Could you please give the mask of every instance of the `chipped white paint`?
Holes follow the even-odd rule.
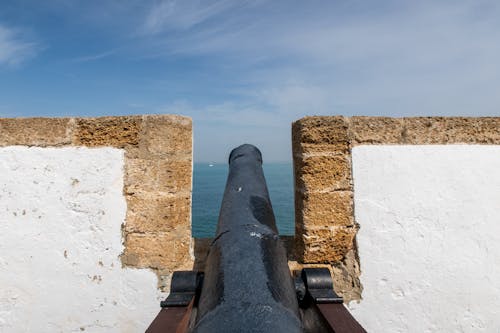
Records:
[[[444,146],[360,146],[353,149],[353,166],[355,209],[356,219],[361,226],[357,239],[361,264],[361,281],[363,285],[362,301],[358,304],[351,302],[350,307],[354,316],[371,332],[499,332],[500,324],[500,146],[478,146],[448,145]]]
[[[159,301],[161,296],[157,290],[157,277],[152,271],[122,268],[119,256],[123,249],[121,234],[121,225],[125,220],[126,204],[122,194],[123,182],[123,150],[116,149],[0,147],[0,332],[143,332],[159,310]]]

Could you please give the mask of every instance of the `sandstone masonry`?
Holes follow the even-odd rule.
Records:
[[[334,275],[336,289],[347,301],[360,299],[362,288],[359,279],[360,270],[356,244],[356,234],[359,228],[354,218],[353,189],[351,166],[351,148],[357,145],[389,144],[500,144],[500,117],[471,118],[449,117],[421,117],[413,118],[315,116],[302,118],[292,124],[292,135],[295,181],[296,231],[294,248],[293,267],[327,265]]]
[[[167,289],[172,271],[180,269],[202,269],[210,239],[191,239],[192,130],[191,118],[173,115],[148,115],[140,116],[85,118],[28,118],[0,119],[0,146],[22,145],[44,147],[75,146],[120,148],[125,150],[124,183],[123,191],[127,204],[126,221],[122,229],[125,249],[121,257],[124,266],[152,269],[158,274],[160,288]],[[295,122],[292,127],[292,134],[295,182],[296,237],[282,237],[288,250],[290,269],[299,269],[305,266],[327,266],[333,273],[336,289],[347,301],[361,299],[362,286],[359,281],[360,268],[357,256],[356,235],[359,226],[354,219],[353,186],[351,167],[351,148],[357,145],[376,144],[500,144],[500,118],[491,117],[481,118],[422,117],[416,118],[358,117],[338,117],[306,117]]]
[[[192,143],[192,122],[190,118],[174,115],[147,115],[141,116],[106,117],[92,118],[22,118],[0,119],[0,146],[22,145],[44,147],[73,146],[98,147],[112,147],[125,149],[124,195],[127,203],[126,221],[122,228],[125,249],[120,259],[124,266],[153,269],[159,277],[159,287],[166,288],[172,272],[177,269],[191,269],[193,264],[191,232]]]

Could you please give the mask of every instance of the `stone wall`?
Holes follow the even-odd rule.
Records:
[[[359,226],[354,217],[352,166],[351,149],[359,145],[403,145],[452,144],[500,144],[500,118],[475,118],[433,117],[405,118],[370,117],[343,117],[339,116],[323,117],[304,117],[292,124],[292,135],[295,181],[296,230],[295,247],[295,260],[301,265],[328,265],[333,271],[336,290],[347,300],[360,300],[362,288],[359,278],[360,270],[356,242],[356,236]]]
[[[163,115],[158,116],[105,117],[101,118],[32,118],[0,119],[0,146],[9,154],[22,154],[17,148],[34,148],[65,149],[82,147],[86,149],[111,149],[108,156],[123,156],[123,178],[121,183],[126,212],[119,237],[123,242],[123,250],[119,257],[124,268],[147,268],[156,273],[160,290],[168,290],[172,270],[202,268],[209,241],[200,239],[193,241],[191,237],[192,129],[191,119],[179,116]],[[458,118],[306,117],[295,122],[292,127],[292,134],[295,180],[296,237],[283,237],[289,252],[289,263],[292,270],[306,266],[328,266],[333,274],[337,291],[348,301],[361,299],[360,267],[356,239],[359,225],[355,218],[354,191],[351,154],[354,147],[365,145],[442,145],[450,144],[500,145],[500,118]],[[25,218],[24,210],[12,211],[12,216]],[[92,274],[89,279],[99,282],[99,274]],[[64,252],[62,258],[72,255]],[[11,298],[17,295],[2,295]],[[116,155],[116,150],[124,155]],[[6,264],[0,259],[0,265]]]
[[[167,288],[172,270],[185,268],[191,270],[193,263],[191,232],[192,145],[192,123],[190,118],[173,115],[147,115],[141,116],[106,117],[94,118],[22,118],[0,119],[0,147],[15,146],[42,147],[110,147],[124,150],[124,166],[123,193],[127,202],[126,220],[122,227],[124,250],[121,256],[121,262],[125,267],[149,268],[158,274],[159,288]]]

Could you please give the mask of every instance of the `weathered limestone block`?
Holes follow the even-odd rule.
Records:
[[[490,144],[494,144],[496,145],[500,144],[500,117],[485,117],[483,118],[479,118],[478,121],[481,133],[482,133],[482,143]]]
[[[190,118],[173,115],[148,115],[141,117],[141,128],[135,145],[127,145],[126,152],[124,191],[127,200],[128,210],[124,227],[125,237],[125,249],[122,257],[123,265],[152,268],[159,275],[159,288],[167,288],[172,271],[176,269],[191,269],[193,262],[191,255],[191,194],[192,172],[192,123]]]
[[[379,143],[386,144],[397,144],[401,142],[403,129],[403,119],[384,117],[362,117],[359,116],[355,117],[351,117],[349,129],[351,134],[352,144],[360,144],[364,143],[373,144]]]
[[[45,147],[48,146],[59,146],[71,144],[71,134],[73,127],[74,120],[70,118],[4,118],[0,120],[0,146],[21,145]]]
[[[306,117],[295,122],[292,129],[293,139],[295,179],[296,188],[295,195],[296,219],[296,254],[298,262],[311,264],[339,262],[352,247],[355,229],[352,211],[352,188],[350,154],[349,124],[344,117]]]
[[[473,118],[451,117],[446,119],[446,125],[447,143],[460,143],[483,144],[500,144],[500,118],[487,117],[481,118]]]
[[[163,157],[173,155],[180,157],[184,156],[186,159],[190,159],[192,154],[192,122],[191,118],[173,115],[163,116],[150,115],[144,117],[144,134],[141,139],[141,153],[146,154],[145,158],[149,158],[152,156]]]
[[[333,192],[326,192],[322,193],[314,192],[298,193],[302,196],[299,200],[303,201],[303,211],[297,213],[302,215],[302,223],[306,226],[326,227],[335,226],[354,226],[353,207],[353,195],[351,191],[335,191]]]
[[[139,116],[128,116],[126,117],[111,117],[89,118],[82,118],[76,119],[76,126],[73,137],[73,144],[92,147],[97,146],[110,146],[120,148],[124,148],[128,146],[138,146],[141,129],[142,118]]]
[[[348,124],[344,117],[339,116],[333,117],[326,117],[315,116],[311,117],[305,117],[293,123],[292,128],[295,140],[301,143],[310,144],[334,144],[347,142],[349,141],[348,134]]]
[[[173,233],[175,232],[149,234],[139,233],[128,233],[125,237],[125,249],[121,259],[125,265],[140,268],[151,268],[162,272],[175,270],[192,264],[190,252],[190,245],[191,239],[189,231]]]
[[[339,155],[319,155],[317,156],[311,156],[296,159],[295,167],[296,169],[296,186],[304,191],[316,191],[351,190],[351,167],[350,160],[347,156]]]
[[[403,141],[400,143],[411,144],[495,144],[500,143],[500,118],[496,117],[484,117],[480,118],[460,117],[419,117],[417,118],[405,118],[404,122]]]
[[[182,195],[167,195],[156,192],[144,192],[126,196],[128,209],[124,229],[127,232],[173,232],[177,229],[184,230],[189,233],[191,228],[190,222],[191,212],[190,206],[191,202],[191,197],[189,193]]]
[[[132,194],[138,192],[165,192],[174,194],[184,192],[189,192],[191,189],[191,174],[192,162],[189,160],[176,160],[168,157],[163,159],[126,159],[124,189],[126,194]]]
[[[294,156],[300,157],[303,156],[311,156],[328,154],[331,155],[344,155],[349,154],[351,144],[347,141],[341,142],[330,144],[322,144],[302,143],[298,143],[294,144]]]
[[[442,117],[415,117],[413,118],[404,118],[403,121],[404,125],[403,136],[403,144],[443,144],[447,142],[446,125],[446,118]]]
[[[350,250],[354,248],[354,240],[357,230],[355,226],[349,227],[339,226],[327,227],[296,226],[296,238],[298,241],[297,250],[302,263],[334,263],[342,261],[345,256]]]

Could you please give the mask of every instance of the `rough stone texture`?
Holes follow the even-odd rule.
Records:
[[[447,118],[441,117],[422,117],[418,118],[405,118],[404,122],[403,141],[399,143],[414,144],[456,144],[460,143],[477,144],[500,144],[500,118],[491,117],[475,118],[451,117]]]
[[[351,117],[349,124],[350,136],[353,144],[372,144],[376,143],[391,144],[396,144],[400,143],[402,138],[403,124],[402,119],[385,117]]]
[[[144,116],[144,134],[140,142],[141,149],[147,153],[149,157],[163,157],[171,155],[183,156],[189,160],[192,155],[192,122],[190,118],[179,116],[171,115],[167,117],[150,115],[152,116]]]
[[[334,263],[342,261],[347,252],[354,248],[354,240],[357,230],[355,226],[350,227],[336,226],[326,227],[304,226],[298,226],[296,230],[300,231],[300,239],[297,250],[301,262],[306,263]]]
[[[314,117],[306,117],[293,123],[292,128],[293,133],[296,133],[296,140],[301,143],[310,144],[335,144],[349,142],[348,131],[348,124],[345,118],[340,116],[330,117],[312,116]]]
[[[446,128],[448,143],[463,143],[486,144],[500,144],[500,118],[487,117],[481,118],[460,118],[446,118]]]
[[[133,194],[137,192],[164,192],[173,194],[182,192],[189,191],[191,186],[191,174],[192,162],[189,160],[179,160],[170,158],[162,159],[137,159],[131,158],[126,160],[125,171],[125,185],[124,189],[126,194]]]
[[[131,195],[127,195],[127,203],[128,207],[126,223],[124,229],[127,232],[169,232],[177,228],[181,228],[186,231],[190,231],[189,219],[190,221],[190,208],[191,200],[190,195],[186,194],[185,196],[175,195],[165,195],[154,193],[146,193]]]
[[[292,136],[294,157],[295,183],[296,231],[294,258],[301,264],[313,265],[323,263],[341,262],[346,253],[352,249],[355,230],[352,208],[352,187],[350,157],[349,152],[351,144],[348,119],[341,117],[306,117],[294,123],[292,127]]]
[[[129,116],[125,117],[111,117],[89,118],[82,118],[76,119],[76,126],[73,137],[73,141],[75,145],[80,145],[92,147],[99,146],[110,146],[120,148],[124,148],[130,145],[138,145],[140,135],[142,118],[139,116]]]
[[[404,118],[403,140],[399,143],[412,144],[443,144],[447,142],[446,123],[446,118],[440,117],[418,117],[414,118]]]
[[[326,191],[347,190],[351,189],[351,168],[350,161],[347,156],[327,155],[322,156],[311,156],[298,159],[296,165],[296,169],[299,173],[296,179],[296,185],[304,191]]]
[[[193,264],[191,230],[191,195],[192,173],[192,123],[190,118],[173,115],[148,115],[141,117],[141,130],[136,145],[128,145],[126,154],[124,190],[129,208],[123,230],[125,235],[125,250],[122,258],[124,265],[138,267],[149,267],[156,271],[159,278],[159,287],[163,290],[168,290],[172,272],[177,269],[191,269]]]
[[[150,268],[158,270],[164,270],[166,266],[170,272],[186,265],[192,265],[190,254],[190,245],[191,239],[190,234],[190,230],[179,230],[175,232],[170,232],[149,234],[139,233],[130,233],[126,234],[125,241],[126,246],[122,257],[122,261],[125,265],[140,268]]]
[[[354,226],[353,205],[353,195],[351,191],[336,191],[323,193],[313,192],[299,193],[303,197],[299,199],[304,202],[302,211],[304,224],[308,226],[328,226]]]
[[[343,155],[349,153],[350,145],[349,141],[345,141],[332,144],[325,144],[303,143],[298,142],[296,146],[298,148],[293,152],[297,155],[302,156],[310,156],[323,155],[327,153],[331,155]]]
[[[71,144],[71,136],[74,121],[70,118],[5,118],[0,120],[0,146],[24,145],[29,146],[38,146],[42,147],[51,146],[61,146]]]

